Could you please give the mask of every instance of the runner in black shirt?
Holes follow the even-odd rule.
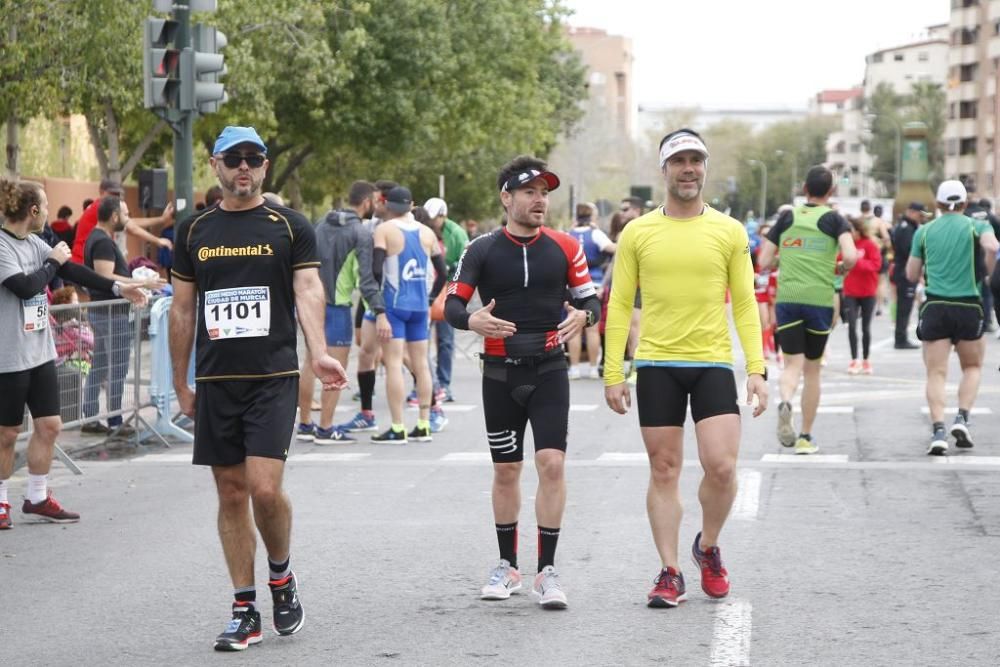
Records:
[[[221,203],[181,223],[177,229],[173,272],[175,293],[170,314],[170,339],[174,384],[183,413],[196,418],[194,464],[212,465],[219,498],[219,532],[235,591],[232,621],[215,642],[216,650],[241,650],[262,639],[254,582],[255,521],[267,550],[275,629],[283,636],[300,630],[304,619],[297,593],[297,581],[289,566],[291,509],[281,483],[297,405],[298,363],[296,353],[295,317],[300,321],[317,377],[326,389],[343,388],[347,380],[342,365],[327,354],[323,332],[325,295],[319,276],[313,228],[305,218],[288,208],[267,204],[260,192],[267,165],[265,145],[253,128],[226,127],[216,141],[211,162],[224,192]],[[187,365],[197,327],[196,394],[187,386]]]
[[[524,433],[527,422],[531,421],[539,481],[536,504],[539,547],[538,573],[532,590],[545,608],[565,608],[567,603],[553,565],[565,500],[564,466],[569,410],[569,387],[563,343],[598,321],[600,306],[581,245],[569,235],[543,227],[550,193],[560,182],[541,160],[521,155],[501,169],[497,184],[508,221],[504,228],[479,237],[469,244],[460,260],[446,302],[446,317],[453,327],[474,331],[484,337],[483,401],[488,440],[494,464],[493,503],[501,559],[482,590],[481,599],[505,599],[522,586],[516,553]],[[470,315],[465,308],[477,288],[485,306]],[[565,303],[567,287],[574,301],[574,307]]]

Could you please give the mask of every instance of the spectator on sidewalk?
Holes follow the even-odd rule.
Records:
[[[74,241],[72,248],[72,261],[83,264],[85,246],[91,232],[98,225],[97,210],[100,200],[110,195],[122,198],[124,191],[119,181],[111,179],[102,179],[99,187],[100,191],[100,198],[87,206],[76,226]],[[150,233],[147,228],[162,224],[172,224],[174,213],[173,203],[168,203],[161,216],[145,218],[130,219],[126,225],[125,231],[155,246],[172,248],[172,243],[169,239],[159,238]]]
[[[51,222],[50,227],[61,240],[69,245],[73,244],[75,233],[75,227],[69,220],[73,213],[71,208],[64,205],[58,210],[57,219]]]

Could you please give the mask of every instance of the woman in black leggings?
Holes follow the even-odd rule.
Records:
[[[872,374],[872,367],[869,358],[871,339],[871,320],[875,310],[879,276],[882,260],[879,247],[871,238],[878,230],[866,229],[863,219],[852,219],[851,223],[855,245],[858,250],[858,261],[845,278],[843,287],[844,301],[852,359],[847,370],[849,374],[855,375],[859,373]],[[856,326],[859,313],[861,317],[862,331],[862,347],[863,361],[859,361]]]

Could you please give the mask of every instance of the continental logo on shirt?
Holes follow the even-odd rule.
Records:
[[[270,256],[275,255],[270,244],[257,244],[253,245],[231,247],[227,246],[203,247],[198,250],[197,256],[199,260],[203,262],[215,258],[230,257]]]

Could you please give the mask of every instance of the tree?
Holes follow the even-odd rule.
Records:
[[[946,114],[946,93],[941,85],[929,82],[919,82],[913,84],[911,91],[907,98],[908,108],[906,114],[907,121],[915,121],[923,123],[927,128],[928,159],[931,179],[937,181],[944,180],[944,134],[947,123]]]

